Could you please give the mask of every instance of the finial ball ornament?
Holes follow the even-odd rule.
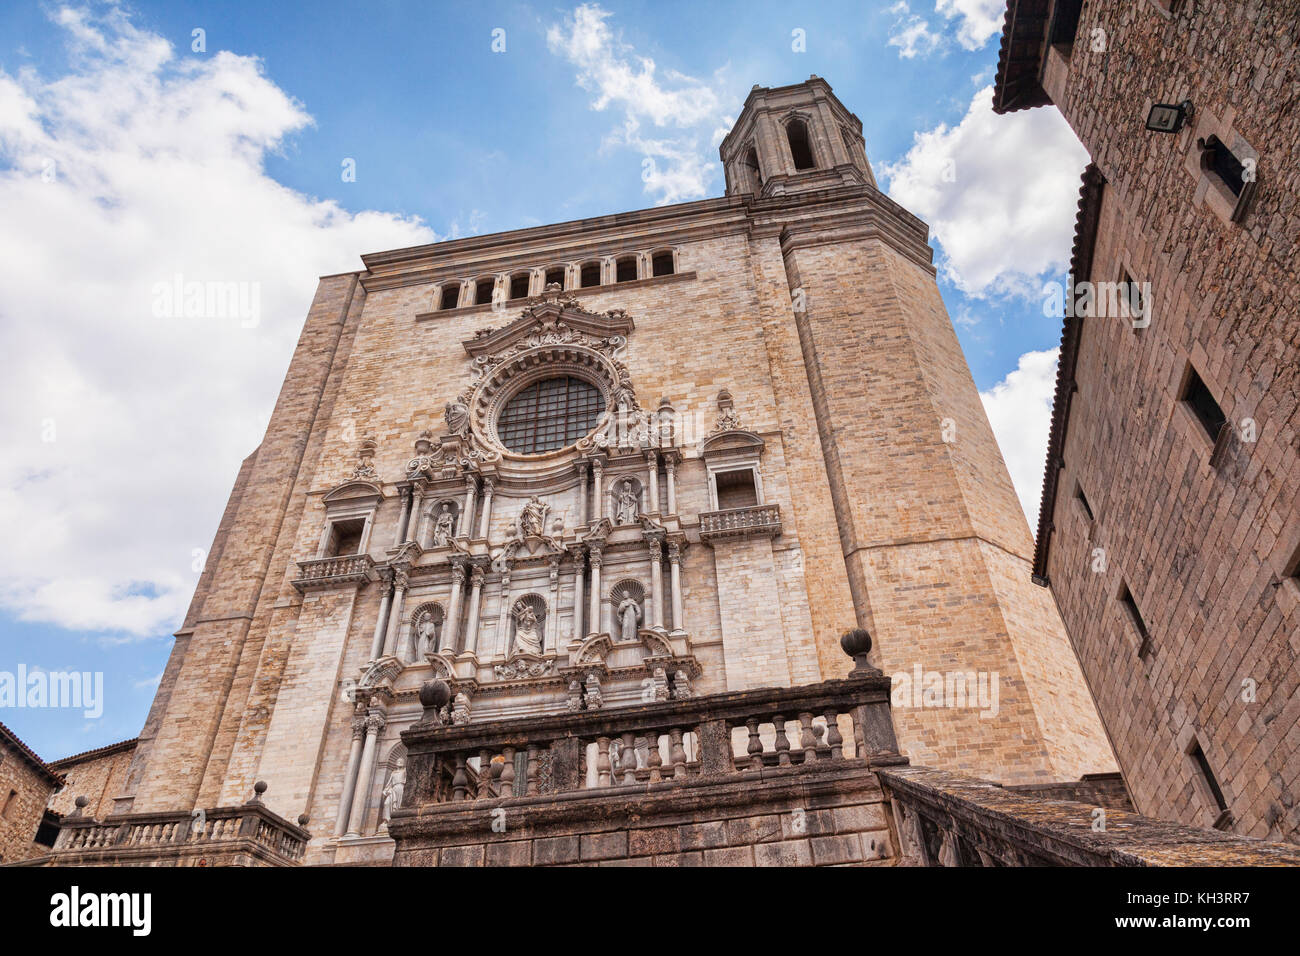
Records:
[[[451,698],[450,686],[443,679],[436,679],[423,682],[419,694],[419,699],[425,709],[440,710],[448,704]]]
[[[870,651],[872,646],[872,639],[868,631],[863,628],[855,628],[845,632],[842,636],[840,641],[842,649],[848,656],[856,658],[860,654],[864,654]]]

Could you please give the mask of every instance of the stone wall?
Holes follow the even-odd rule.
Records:
[[[42,764],[28,748],[0,723],[0,863],[11,863],[37,856],[45,849],[33,843],[48,801],[59,783],[57,776]]]
[[[63,775],[66,781],[64,787],[49,802],[49,808],[62,816],[74,812],[76,798],[83,795],[90,801],[84,812],[99,819],[115,811],[115,799],[122,794],[137,742],[132,740],[48,763],[51,769]]]
[[[1299,20],[1295,3],[1195,1],[1166,18],[1151,4],[1101,0],[1086,5],[1068,62],[1053,52],[1046,85],[1105,179],[1091,273],[1074,279],[1115,282],[1125,269],[1136,282],[1150,282],[1151,325],[1137,330],[1127,318],[1084,319],[1060,471],[1049,462],[1048,483],[1055,488],[1044,566],[1139,811],[1199,825],[1215,822],[1252,836],[1296,840],[1300,830],[1300,582],[1295,573],[1300,551],[1300,312],[1294,307],[1300,254]],[[1196,139],[1213,134],[1258,163],[1254,197],[1238,222],[1231,222],[1199,168]],[[1231,428],[1220,452],[1179,398],[1190,365],[1205,380]],[[1196,111],[1182,132],[1170,136],[1143,130],[1149,104],[1190,99]],[[1138,654],[1142,641],[1118,596],[1126,584],[1150,634],[1150,653]],[[1231,812],[1225,817],[1190,750],[1200,746]],[[1082,488],[1096,520],[1087,519],[1075,489]]]

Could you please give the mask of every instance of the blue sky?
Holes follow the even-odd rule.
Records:
[[[241,458],[257,445],[318,275],[357,268],[363,252],[720,195],[724,186],[716,145],[749,90],[823,76],[863,122],[868,154],[884,191],[931,224],[942,292],[1030,519],[1036,506],[1060,321],[1043,312],[1041,284],[1064,273],[1084,152],[1054,110],[993,117],[987,90],[996,61],[1002,0],[912,0],[890,3],[431,4],[414,2],[5,4],[0,19],[0,346],[20,368],[0,384],[0,529],[11,546],[0,562],[0,674],[24,667],[104,673],[104,715],[90,720],[78,709],[0,708],[0,718],[49,760],[137,734]],[[256,283],[260,309],[256,323],[176,319],[150,313],[149,290],[176,274]],[[355,182],[341,176],[344,161],[355,161]],[[642,179],[647,156],[659,175]]]

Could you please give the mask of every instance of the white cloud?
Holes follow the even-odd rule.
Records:
[[[905,0],[901,0],[889,8],[889,12],[895,15],[895,21],[888,39],[888,45],[898,47],[900,57],[906,59],[927,55],[940,47],[944,38],[939,34],[932,32],[927,21],[912,12]]]
[[[1023,353],[1016,368],[989,390],[979,393],[1031,529],[1036,529],[1056,379],[1058,349]]]
[[[304,107],[266,78],[257,59],[225,53],[178,57],[165,39],[137,29],[115,6],[102,14],[62,8],[52,17],[66,32],[73,71],[57,78],[0,72],[0,306],[0,351],[9,358],[0,388],[0,606],[26,620],[146,636],[178,624],[196,581],[192,551],[208,547],[240,460],[258,444],[319,275],[359,268],[359,253],[432,241],[437,237],[418,221],[378,212],[349,213],[335,202],[311,199],[282,186],[263,172],[264,158],[312,121]],[[235,318],[157,318],[154,313],[155,287],[179,274],[187,280],[244,283],[260,297],[260,322],[249,328]]]
[[[626,146],[643,154],[642,175],[645,192],[655,196],[658,205],[705,197],[716,171],[713,163],[716,147],[730,125],[717,91],[707,83],[671,70],[659,75],[654,59],[637,55],[606,23],[611,14],[596,4],[582,4],[561,24],[551,26],[547,32],[548,48],[577,67],[577,85],[594,95],[590,108],[599,112],[612,108],[622,112],[622,122],[605,140],[604,147]],[[673,128],[669,135],[643,135],[643,121],[657,128]]]
[[[936,0],[935,10],[950,20],[957,19],[957,40],[967,50],[978,50],[992,37],[1001,33],[1006,9],[1005,0]]]
[[[1063,270],[1068,262],[1081,173],[1089,157],[1057,110],[1038,109],[997,116],[991,109],[991,86],[976,92],[965,117],[953,128],[943,123],[931,131],[915,133],[913,146],[899,162],[881,164],[890,197],[929,223],[942,250],[941,264],[947,277],[963,292],[978,297],[990,293],[1038,294],[1043,274]]]

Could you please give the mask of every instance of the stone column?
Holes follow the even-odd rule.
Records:
[[[406,535],[409,523],[412,501],[412,490],[410,486],[406,486],[399,489],[399,493],[401,500],[401,511],[395,532],[393,546],[398,547],[408,539]]]
[[[603,479],[603,464],[597,459],[592,461],[594,487],[595,509],[595,524],[604,519],[606,511],[605,493]]]
[[[335,828],[335,836],[340,836],[346,831],[353,799],[366,729],[366,717],[359,713],[352,719],[352,741],[348,759]]]
[[[394,594],[390,611],[386,636],[384,644],[384,655],[391,655],[395,652],[396,644],[401,621],[404,599],[409,582],[406,572],[400,568],[395,568],[393,582]]]
[[[497,635],[497,652],[504,657],[508,653],[510,610],[510,570],[508,564],[500,580],[500,603]]]
[[[482,591],[486,570],[482,564],[474,564],[471,569],[471,592],[469,600],[467,626],[465,638],[465,653],[476,653],[480,614]]]
[[[667,480],[667,515],[677,515],[676,490],[676,480],[677,458],[675,454],[665,455],[665,465]]]
[[[574,596],[573,609],[573,632],[575,639],[580,640],[585,636],[583,628],[584,570],[584,559],[581,551],[576,551],[573,555],[574,572],[573,585]]]
[[[648,513],[656,514],[660,512],[658,473],[658,453],[652,449],[645,453],[648,472],[648,499],[646,503],[646,509]]]
[[[471,474],[466,476],[466,488],[465,499],[458,531],[460,535],[467,537],[472,536],[476,502],[477,482],[475,476]]]
[[[435,499],[433,494],[429,492],[420,492],[415,507],[418,518],[417,528],[411,539],[422,548],[427,547],[435,504]]]
[[[358,774],[352,796],[347,837],[361,837],[365,821],[366,805],[366,798],[375,770],[378,737],[386,724],[384,715],[376,710],[370,712],[365,719],[365,736]]]
[[[460,609],[461,600],[466,574],[463,560],[453,562],[451,566],[451,586],[449,598],[447,615],[445,619],[440,650],[454,654],[459,631]]]
[[[372,640],[370,655],[370,660],[375,660],[382,655],[384,647],[388,613],[392,591],[392,584],[391,580],[386,579],[381,582],[382,596]]]
[[[488,537],[494,489],[494,481],[490,478],[483,478],[483,490],[484,498],[478,536],[481,539],[487,539]]]
[[[579,474],[579,507],[577,524],[580,528],[588,524],[589,505],[588,463],[584,461],[579,461],[576,466]]]
[[[651,592],[648,596],[649,612],[649,619],[647,626],[653,628],[662,628],[662,541],[657,537],[652,537],[649,542],[649,550],[651,566]]]
[[[591,589],[589,611],[587,624],[590,633],[599,633],[601,626],[601,588],[600,584],[602,552],[600,547],[590,547],[589,552],[589,558],[591,569]]]
[[[677,542],[670,542],[668,546],[668,555],[670,563],[670,576],[672,627],[673,632],[679,632],[684,630],[684,619],[683,598],[681,588],[681,568],[682,546]]]
[[[559,601],[559,568],[561,557],[555,556],[549,563],[549,572],[551,596],[548,612],[543,645],[543,652],[558,651]]]

